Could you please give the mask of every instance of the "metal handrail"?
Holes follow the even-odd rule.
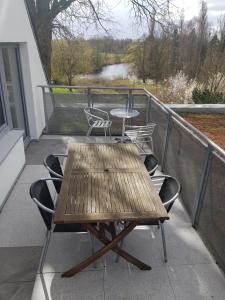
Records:
[[[46,88],[50,88],[48,89],[57,88],[74,89],[87,89],[96,90],[100,89],[107,90],[137,90],[146,91],[142,88],[134,87],[119,87],[121,86],[115,87],[117,86],[113,87],[97,86],[74,86],[56,85],[40,85],[37,87]]]
[[[142,91],[148,96],[156,103],[161,106],[162,109],[166,111],[173,117],[187,128],[191,130],[191,131],[205,142],[211,146],[211,147],[222,155],[225,156],[225,150],[223,149],[204,134],[179,115],[170,108],[164,104],[155,96],[150,92],[144,88],[136,87],[118,87],[92,86],[77,86],[55,85],[39,85],[42,89],[47,88],[51,89],[54,88],[76,89],[91,90],[120,90],[133,91],[137,90],[138,91]]]

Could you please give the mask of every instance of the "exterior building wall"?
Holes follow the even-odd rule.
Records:
[[[11,148],[7,151],[6,156],[0,163],[0,180],[1,184],[0,185],[0,210],[8,194],[17,178],[21,171],[25,163],[25,158],[22,132],[17,132],[15,131],[10,133],[11,136],[5,136],[3,139],[4,143],[5,141],[5,146],[7,146],[6,143],[11,144]]]
[[[24,0],[0,0],[0,44],[16,44],[19,48],[25,99],[29,131],[30,138],[35,140],[39,138],[45,126],[43,99],[41,89],[36,86],[41,85],[46,85],[47,81],[43,70],[36,42],[32,29]],[[0,135],[0,209],[10,190],[14,184],[25,163],[25,157],[22,131],[18,130],[9,130]]]
[[[46,85],[47,83],[41,62],[36,43],[25,5],[24,0],[0,0],[0,43],[16,43],[19,45],[23,79],[25,91],[25,98],[31,139],[38,139],[40,136],[45,125],[43,101],[41,89],[36,86],[41,85]]]

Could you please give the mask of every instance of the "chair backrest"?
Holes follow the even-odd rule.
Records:
[[[62,168],[61,167],[60,162],[57,156],[54,156],[53,154],[49,154],[45,160],[44,159],[44,164],[48,170],[51,177],[53,178],[57,177],[62,178],[63,176]],[[60,191],[62,182],[60,181],[53,180],[53,183],[56,189],[57,193],[61,192]]]
[[[138,130],[137,135],[137,136],[136,140],[140,142],[144,142],[152,139],[152,137],[156,124],[154,123],[149,123],[145,126],[144,126]]]
[[[173,204],[178,197],[180,192],[180,184],[177,180],[176,178],[166,175],[160,177],[165,178],[164,179],[164,180],[160,190],[159,195],[167,211],[168,212],[169,212],[173,205]],[[157,177],[156,175],[155,177]],[[157,176],[159,177],[161,176]]]
[[[144,161],[144,164],[149,173],[150,176],[153,176],[155,172],[158,167],[158,159],[152,154],[147,154]]]
[[[52,229],[51,228],[52,219],[52,215],[54,212],[54,206],[48,187],[46,181],[41,179],[33,183],[30,188],[30,195],[38,207],[39,210],[45,224],[48,230]]]
[[[93,122],[93,119],[90,108],[85,108],[84,111],[87,121],[90,127],[91,125],[92,127]]]

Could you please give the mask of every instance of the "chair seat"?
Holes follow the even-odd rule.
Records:
[[[54,230],[54,232],[87,232],[87,231],[82,225],[82,224],[77,223],[75,224],[59,224],[55,225]]]
[[[95,120],[92,126],[92,127],[97,128],[107,128],[111,126],[112,122],[113,121],[105,120],[97,120],[96,122]]]
[[[143,132],[140,134],[141,133],[137,130],[127,130],[126,132],[125,130],[125,135],[133,142],[137,142],[135,141],[141,142],[145,142],[152,141],[152,137],[147,133]]]

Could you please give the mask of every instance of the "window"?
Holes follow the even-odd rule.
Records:
[[[3,105],[2,100],[1,93],[0,95],[0,131],[5,127],[6,123],[5,118]]]
[[[25,102],[20,61],[19,54],[19,50],[16,44],[0,44],[0,82],[2,90],[0,107],[0,131],[2,126],[7,127],[10,129],[22,129],[24,132],[24,139],[28,138],[28,127]]]

